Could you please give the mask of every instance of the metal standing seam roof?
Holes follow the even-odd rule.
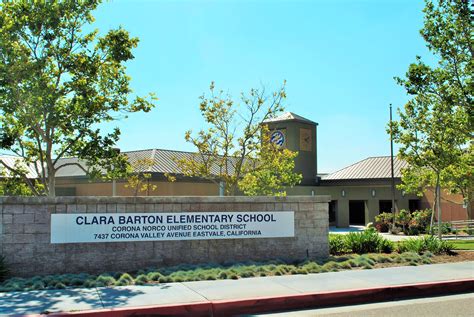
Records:
[[[56,173],[56,177],[71,177],[82,176],[86,176],[86,173],[80,168],[76,165],[69,165],[59,169]],[[86,169],[87,169],[87,165],[84,161],[80,161],[78,158],[72,157],[74,158],[63,158],[58,160],[57,166],[60,166],[64,164],[73,163],[79,163]]]
[[[322,177],[323,180],[343,180],[366,179],[386,179],[391,178],[391,163],[390,156],[383,156],[381,157],[370,157],[340,170]],[[395,157],[394,158],[394,178],[401,178],[401,170],[409,165],[406,162]]]
[[[195,152],[188,152],[171,150],[155,149],[148,150],[124,152],[128,157],[130,163],[143,159],[151,159],[154,163],[149,169],[140,171],[141,172],[167,173],[172,174],[184,174],[177,161],[185,159],[186,160],[192,160],[201,161],[202,159],[200,154]],[[211,168],[211,172],[214,176],[220,174],[219,166],[215,163]],[[229,163],[229,173],[231,174],[234,172],[233,165],[236,161]],[[232,161],[232,158],[228,159]]]
[[[390,156],[382,157],[370,157],[333,173],[321,175],[321,180],[343,180],[366,179],[387,179],[391,177],[390,164]],[[128,152],[123,152],[128,158],[131,164],[136,160],[147,159],[151,159],[154,163],[151,167],[146,170],[141,170],[136,172],[144,172],[178,174],[184,174],[175,161],[181,159],[191,159],[199,153],[158,149],[148,149]],[[58,170],[56,177],[75,177],[86,176],[83,170],[75,165],[70,165]],[[394,175],[397,179],[401,177],[401,169],[407,166],[407,162],[394,157]],[[14,166],[16,160],[21,159],[17,157],[8,155],[3,155],[0,159],[10,166]],[[81,162],[76,158],[64,158],[59,160],[58,164],[73,163],[79,163],[83,166],[86,166],[85,162]],[[37,178],[37,174],[33,165],[27,166],[29,178]],[[211,172],[215,175],[219,175],[219,169],[217,165],[211,168]],[[232,174],[232,164],[230,164],[230,171]]]
[[[149,159],[154,163],[146,168],[140,168],[135,172],[141,172],[179,174],[184,174],[175,160],[186,159],[190,160],[193,159],[200,160],[199,154],[194,152],[188,152],[171,150],[155,149],[147,149],[143,150],[124,152],[121,153],[127,156],[130,163],[132,164],[138,160]],[[75,177],[86,176],[86,173],[81,168],[76,165],[69,165],[58,170],[56,177]],[[85,167],[87,166],[84,161],[81,161],[77,158],[63,158],[58,161],[58,165],[70,163],[79,163]],[[219,168],[217,164],[211,167],[211,173],[215,175],[219,175]],[[229,163],[229,173],[233,173],[233,165]],[[36,173],[32,173],[32,178],[36,177]]]
[[[175,161],[182,159],[193,159],[200,160],[201,158],[199,154],[194,152],[188,152],[171,150],[155,149],[148,149],[146,150],[142,150],[126,152],[122,152],[128,157],[129,162],[132,163],[144,159],[150,159],[153,163],[149,168],[138,170],[136,172],[144,172],[178,174],[183,174],[183,172]],[[86,174],[78,165],[68,165],[58,170],[55,177],[69,177],[86,176]],[[63,164],[74,163],[78,163],[86,168],[87,164],[77,158],[63,158],[58,161],[58,166]],[[23,160],[20,157],[5,155],[0,157],[5,162],[10,166],[14,166],[15,160]],[[37,178],[37,174],[33,165],[27,166],[29,178]],[[219,168],[216,163],[215,165],[211,167],[211,173],[215,175],[219,175]],[[229,173],[233,173],[233,171],[235,161],[229,163]]]
[[[19,157],[10,155],[2,155],[0,158],[6,165],[13,168],[17,163],[23,161],[23,159]],[[27,171],[27,177],[30,178],[37,178],[37,173],[35,169],[33,164],[22,164],[23,166]],[[5,172],[5,176],[9,176],[10,174],[9,170],[2,165],[0,165],[0,169]]]

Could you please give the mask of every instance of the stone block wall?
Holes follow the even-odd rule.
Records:
[[[150,267],[197,263],[218,263],[238,261],[279,259],[294,260],[308,258],[323,258],[328,256],[328,196],[252,197],[233,197],[58,197],[54,198],[40,197],[0,197],[0,253],[4,255],[14,276],[30,276],[48,274],[77,273],[81,272],[96,273],[111,271],[133,271]],[[295,236],[288,238],[262,238],[211,240],[173,241],[115,242],[56,244],[50,244],[50,229],[51,213],[108,213],[161,212],[198,212],[236,211],[294,211]]]

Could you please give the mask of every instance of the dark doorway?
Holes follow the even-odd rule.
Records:
[[[420,210],[420,200],[416,199],[414,200],[409,200],[409,211],[412,212],[419,210]]]
[[[392,201],[390,200],[379,200],[379,214],[382,213],[391,213],[392,211]]]
[[[351,200],[349,202],[349,221],[350,225],[365,225],[365,201]]]
[[[329,224],[331,225],[335,225],[336,221],[336,217],[337,201],[330,201],[329,206]]]

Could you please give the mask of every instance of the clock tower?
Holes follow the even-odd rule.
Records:
[[[290,112],[286,112],[279,116],[265,121],[270,131],[270,141],[275,143],[292,151],[296,151],[299,153],[295,160],[295,172],[302,174],[303,178],[301,185],[315,185],[317,181],[317,123]]]

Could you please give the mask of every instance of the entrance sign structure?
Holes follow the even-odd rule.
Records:
[[[297,261],[309,258],[323,259],[329,255],[328,240],[328,208],[329,196],[247,197],[190,196],[160,197],[0,197],[0,254],[4,256],[12,275],[20,277],[50,274],[81,273],[100,274],[104,272],[131,272],[150,267],[159,267],[186,264],[225,263],[249,261],[265,261],[279,259],[289,261]]]

